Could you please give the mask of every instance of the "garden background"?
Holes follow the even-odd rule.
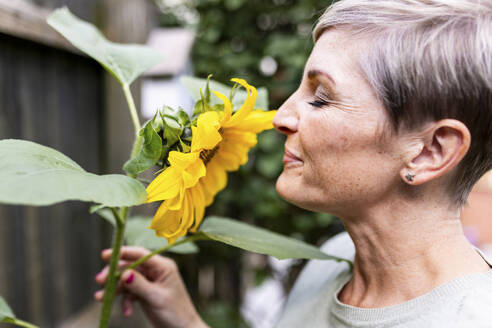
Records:
[[[131,86],[138,103],[145,103],[146,83],[177,80],[182,73],[205,77],[212,72],[214,79],[226,83],[232,77],[242,77],[257,87],[266,86],[270,93],[270,108],[277,108],[297,86],[300,80],[304,63],[312,47],[311,28],[329,1],[254,1],[232,0],[225,1],[61,0],[6,1],[0,0],[0,138],[20,138],[34,141],[60,150],[82,165],[86,170],[100,174],[120,171],[131,146],[133,131],[120,88],[95,62],[76,51],[44,23],[44,18],[52,9],[65,5],[76,15],[97,25],[111,41],[146,43],[150,34],[158,28],[173,32],[191,31],[195,41],[186,58],[167,57],[172,67],[150,75]],[[0,291],[18,317],[44,327],[91,326],[89,317],[99,318],[91,294],[98,288],[92,278],[103,265],[99,258],[99,250],[110,246],[111,238],[107,223],[88,211],[83,203],[70,202],[59,205],[39,208],[0,205],[0,256],[6,260],[0,269]],[[280,310],[282,296],[291,286],[303,262],[281,262],[214,243],[200,242],[198,255],[172,255],[178,263],[191,295],[200,312],[213,327],[242,327],[251,318],[250,326],[269,327],[273,318],[271,313]],[[230,175],[227,189],[221,192],[207,213],[235,218],[318,245],[343,227],[329,215],[309,213],[287,204],[275,192],[275,179],[282,169],[283,139],[277,132],[269,131],[260,136],[258,147],[251,154],[247,165]],[[141,314],[123,324],[116,311],[112,326],[145,327]],[[169,53],[176,44],[160,44],[165,59],[167,46]],[[140,207],[141,214],[152,214],[152,206]],[[272,301],[278,303],[278,308],[264,309]],[[167,104],[164,91],[159,105]],[[184,42],[177,46],[186,48]]]
[[[330,0],[0,0],[0,138],[20,138],[34,141],[62,151],[91,172],[102,174],[113,172],[123,173],[122,168],[132,145],[133,129],[120,86],[95,62],[74,49],[44,22],[52,9],[65,5],[78,16],[97,25],[111,41],[148,43],[161,49],[167,63],[131,85],[143,119],[160,105],[181,103],[184,107],[191,102],[179,85],[180,76],[190,74],[203,78],[212,73],[215,80],[225,83],[232,77],[242,77],[257,87],[266,87],[269,91],[270,109],[276,109],[296,89],[300,81],[304,64],[312,47],[311,29]],[[12,307],[18,317],[44,327],[92,327],[97,323],[99,307],[91,298],[97,287],[92,277],[104,266],[99,257],[100,250],[112,245],[108,223],[89,213],[86,204],[70,202],[58,205],[38,208],[0,205],[0,293]],[[271,327],[287,293],[305,261],[281,261],[211,242],[199,242],[200,252],[193,255],[171,255],[178,263],[189,291],[202,316],[213,327]],[[228,187],[219,194],[207,214],[234,218],[318,245],[344,228],[332,215],[306,212],[283,201],[275,192],[275,180],[282,169],[283,137],[275,131],[267,131],[260,136],[258,146],[251,152],[249,162],[237,172],[230,174]],[[468,236],[476,245],[492,245],[492,231],[490,223],[492,184],[489,174],[473,193],[464,218]],[[140,312],[128,321],[115,310],[112,327],[146,327],[147,323]],[[154,206],[139,206],[139,214],[152,215]]]

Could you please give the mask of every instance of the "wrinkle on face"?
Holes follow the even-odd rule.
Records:
[[[385,138],[388,134],[388,121],[384,106],[375,96],[371,88],[357,67],[362,45],[353,44],[342,31],[324,32],[317,43],[306,64],[303,79],[298,89],[279,109],[276,127],[287,135],[286,145],[302,157],[303,164],[295,168],[285,168],[278,181],[277,189],[284,198],[299,206],[312,210],[329,212],[342,216],[345,209],[352,210],[365,202],[369,202],[388,193],[387,188],[395,180],[398,164],[391,153],[394,149],[388,146],[393,143],[392,138]],[[283,130],[282,125],[291,127],[292,129]],[[312,104],[317,101],[317,106]]]

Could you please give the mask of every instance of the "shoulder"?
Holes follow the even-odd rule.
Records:
[[[295,303],[307,298],[312,298],[314,293],[319,293],[328,285],[336,280],[341,275],[348,274],[351,270],[346,262],[339,262],[332,260],[310,260],[305,266],[295,283],[289,295],[286,306],[289,307],[289,303]],[[354,244],[347,233],[343,232],[334,236],[324,243],[320,248],[324,253],[353,261],[355,250]]]
[[[309,282],[309,284],[323,284],[328,280],[332,280],[342,272],[350,270],[348,264],[344,262],[339,262],[331,260],[310,260],[304,268],[296,282],[297,285]],[[324,253],[353,261],[355,254],[355,247],[350,237],[347,232],[342,232],[327,240],[320,248]]]
[[[459,322],[463,323],[463,327],[472,325],[472,326],[477,328],[486,327],[492,327],[492,312],[490,311],[492,302],[492,269],[487,273],[474,275],[474,279],[470,281],[470,283],[463,295],[461,299],[459,310]]]
[[[355,253],[355,247],[353,242],[347,232],[342,232],[332,237],[322,244],[320,248],[323,252],[340,257],[347,258],[345,259],[353,260]]]

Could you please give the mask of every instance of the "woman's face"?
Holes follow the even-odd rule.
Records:
[[[398,151],[397,138],[391,136],[390,126],[383,105],[378,100],[370,87],[361,74],[357,61],[364,48],[364,41],[350,39],[345,32],[337,30],[329,30],[323,34],[317,42],[306,64],[303,79],[298,89],[280,108],[274,119],[274,126],[287,136],[285,146],[284,169],[277,181],[277,191],[283,198],[296,205],[310,210],[328,212],[341,216],[366,208],[388,196],[400,180],[399,171],[402,164]]]

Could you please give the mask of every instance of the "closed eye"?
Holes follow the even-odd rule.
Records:
[[[314,100],[307,103],[314,107],[320,108],[325,106],[331,104],[332,102],[331,98],[327,92],[325,91],[319,86],[316,90],[314,96]]]
[[[329,104],[329,103],[325,101],[320,99],[317,99],[315,100],[307,103],[314,107],[316,107],[320,108],[324,106]]]

